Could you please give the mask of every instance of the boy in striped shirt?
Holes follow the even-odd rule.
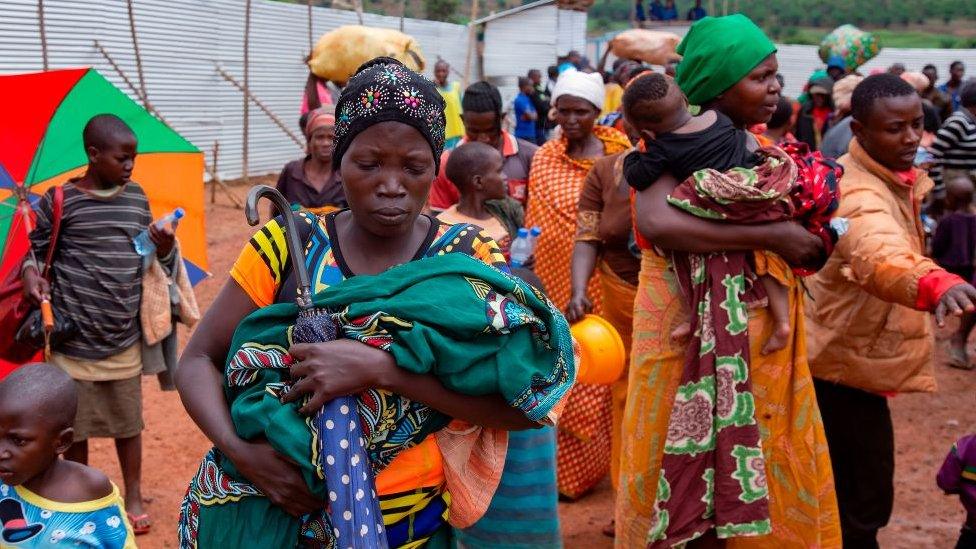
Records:
[[[141,379],[142,368],[139,314],[142,286],[143,259],[134,249],[132,239],[148,226],[159,259],[165,266],[172,262],[174,243],[173,228],[158,229],[153,225],[147,197],[139,185],[130,180],[136,155],[137,141],[134,132],[118,117],[108,114],[94,116],[83,129],[83,140],[89,163],[84,175],[64,183],[63,214],[51,269],[52,284],[40,276],[37,264],[26,263],[23,272],[25,291],[35,303],[48,296],[55,310],[72,320],[77,330],[71,337],[54,349],[50,361],[65,370],[75,381],[79,396],[78,413],[74,425],[75,441],[64,457],[86,465],[88,456],[87,439],[96,437],[115,438],[125,486],[125,501],[135,534],[147,533],[151,524],[141,499],[142,412]],[[51,234],[53,190],[47,191],[37,209],[37,226],[29,236],[35,257],[45,257]]]
[[[943,183],[953,175],[960,173],[969,176],[976,184],[976,79],[971,79],[963,84],[959,92],[960,108],[946,119],[930,148],[934,159],[934,167],[932,171],[932,177],[936,185],[936,193],[945,188]]]

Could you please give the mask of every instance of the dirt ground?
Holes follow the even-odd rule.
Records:
[[[882,547],[948,547],[953,544],[965,515],[957,499],[942,495],[933,482],[936,472],[953,441],[961,435],[972,431],[976,413],[976,372],[965,372],[941,366],[936,369],[941,391],[932,395],[900,395],[891,400],[896,433],[897,459],[895,510],[890,525],[882,534]],[[143,492],[155,524],[151,533],[138,539],[140,548],[176,547],[176,526],[180,503],[188,482],[209,444],[186,414],[176,392],[161,392],[155,379],[143,378],[146,429],[144,435]],[[208,305],[226,279],[229,268],[253,229],[246,224],[242,211],[231,207],[227,198],[218,193],[217,204],[207,208],[207,221],[210,267],[213,277],[200,283],[196,288],[202,309]],[[613,542],[599,532],[612,514],[612,492],[606,482],[581,501],[561,505],[560,511],[566,548],[602,549],[611,547]],[[109,440],[95,440],[92,445],[92,465],[108,473],[118,485],[122,484],[113,446]],[[238,187],[238,195],[244,197],[244,190]],[[188,333],[181,333],[183,343]]]

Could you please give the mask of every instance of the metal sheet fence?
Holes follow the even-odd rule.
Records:
[[[217,73],[219,66],[239,80],[243,79],[244,2],[237,0],[133,0],[133,13],[148,99],[169,124],[209,155],[216,141],[220,143],[219,176],[232,179],[242,174],[242,136],[243,102],[241,92]],[[139,84],[126,1],[44,0],[44,17],[49,69],[91,65],[137,101],[140,93],[129,87],[96,45],[96,40],[137,88]],[[308,52],[308,9],[306,5],[257,0],[252,2],[249,54],[250,90],[297,135],[299,107],[307,73],[303,60]],[[4,0],[0,5],[0,73],[30,72],[43,69],[37,0]],[[253,103],[249,110],[249,174],[276,173],[285,162],[302,155],[302,149]],[[418,40],[431,67],[440,56],[457,68],[463,70],[468,41],[467,26],[406,18],[403,30]],[[337,27],[358,22],[354,12],[315,7],[312,16],[313,39]],[[364,25],[399,29],[400,18],[365,14]]]

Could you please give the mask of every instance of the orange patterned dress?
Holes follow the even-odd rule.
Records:
[[[581,159],[570,157],[567,153],[568,141],[564,138],[548,142],[537,151],[533,159],[528,188],[528,208],[525,221],[527,226],[540,226],[542,230],[535,253],[535,271],[543,283],[548,296],[558,308],[564,309],[571,296],[570,268],[572,252],[575,242],[578,202],[585,178],[597,158]],[[609,472],[611,447],[611,386],[578,384],[573,390],[558,426],[557,447],[557,476],[559,491],[564,496],[575,499],[594,487]],[[603,142],[605,156],[622,152],[631,146],[625,134],[611,128],[595,125],[592,134]],[[598,274],[590,280],[589,295],[599,313],[601,293]]]
[[[841,548],[841,532],[829,453],[808,364],[803,310],[804,290],[799,280],[782,260],[771,254],[756,253],[756,274],[773,276],[788,290],[791,322],[795,335],[785,348],[765,356],[759,351],[773,329],[771,316],[766,308],[750,309],[750,372],[767,472],[772,533],[765,536],[726,539],[727,549]],[[620,462],[619,489],[615,504],[615,548],[646,547],[653,521],[663,450],[675,395],[683,368],[685,345],[672,339],[669,334],[689,316],[674,271],[665,259],[643,243],[641,271],[634,313],[634,327],[621,453],[628,458]],[[764,136],[756,136],[761,146],[772,145]]]

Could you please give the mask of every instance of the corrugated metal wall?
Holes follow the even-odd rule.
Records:
[[[239,79],[243,78],[244,1],[238,0],[134,0],[134,14],[150,103],[183,135],[207,153],[208,162],[215,140],[220,142],[219,172],[223,178],[236,178],[242,173],[242,94],[214,70],[218,64]],[[250,43],[250,85],[253,92],[296,133],[299,107],[307,72],[302,60],[308,52],[307,6],[257,0],[252,3]],[[137,97],[94,46],[95,39],[108,51],[133,83],[138,82],[125,1],[45,0],[45,20],[50,68],[93,66],[131,97]],[[0,74],[36,71],[42,68],[36,0],[4,0],[0,5]],[[300,155],[303,151],[255,105],[250,106],[249,173],[256,174],[277,172],[285,162]],[[468,40],[467,26],[407,19],[403,30],[418,40],[431,67],[439,55],[463,72]],[[340,26],[357,22],[354,12],[313,7],[313,38]],[[371,26],[399,28],[399,18],[365,14],[364,23]]]
[[[517,78],[526,75],[531,68],[545,72],[548,67],[556,63],[557,58],[573,50],[583,51],[586,44],[586,13],[558,9],[554,3],[517,12],[484,23],[483,75],[499,87],[505,104],[510,105],[517,93]]]
[[[493,78],[509,76],[523,76],[531,69],[545,69],[556,62],[557,52],[557,39],[558,9],[554,3],[529,9],[488,21],[485,25],[484,33],[483,70],[485,78]]]
[[[570,10],[559,10],[558,15],[558,27],[560,31],[557,42],[557,51],[558,55],[563,56],[573,50],[583,52],[586,45],[587,19],[587,13],[585,12]]]

